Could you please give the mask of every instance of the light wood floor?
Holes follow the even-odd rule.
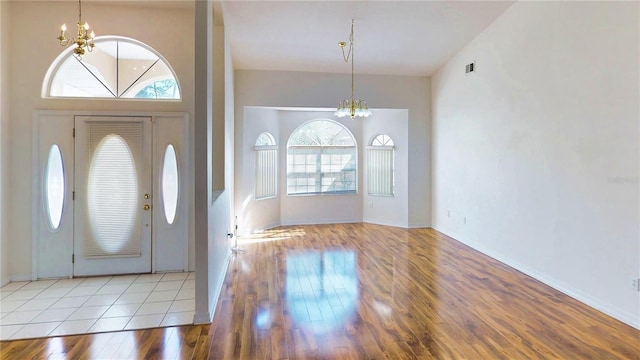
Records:
[[[283,227],[253,237],[243,244],[249,251],[232,258],[213,324],[205,325],[17,341],[0,343],[1,359],[206,359],[472,359],[640,359],[640,332],[538,282],[431,229],[400,229],[367,224],[345,224]]]

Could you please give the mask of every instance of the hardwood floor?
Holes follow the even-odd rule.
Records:
[[[400,229],[367,224],[342,224],[282,227],[243,239],[248,252],[232,257],[213,324],[205,325],[17,341],[0,343],[1,359],[206,359],[469,359],[640,359],[640,331],[611,318],[537,281],[431,229]]]

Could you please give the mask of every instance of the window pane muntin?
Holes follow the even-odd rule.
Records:
[[[102,98],[133,98],[141,89],[154,81],[162,79],[173,79],[176,83],[175,99],[181,99],[177,77],[167,61],[155,50],[142,42],[129,38],[117,36],[99,36],[94,41],[96,45],[92,52],[87,52],[80,61],[76,58],[70,48],[62,52],[49,68],[43,84],[42,97]],[[155,71],[144,72],[150,68],[156,60]],[[125,76],[127,67],[132,72],[132,76]],[[134,63],[142,66],[130,66]]]

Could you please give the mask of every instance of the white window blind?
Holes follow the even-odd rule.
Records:
[[[138,172],[136,164],[141,162],[142,132],[142,123],[115,123],[97,122],[89,124],[88,129],[89,149],[91,153],[87,183],[87,201],[88,217],[91,233],[84,237],[83,250],[83,256],[87,258],[94,257],[117,256],[139,256],[141,252],[141,245],[140,226],[135,226],[138,221]]]
[[[262,133],[258,138],[255,145],[256,157],[256,175],[255,198],[258,199],[263,199],[272,198],[277,196],[277,172],[278,167],[277,161],[278,151],[275,140],[271,134],[267,133]]]
[[[394,196],[394,150],[393,141],[387,135],[378,135],[371,140],[371,145],[367,147],[367,186],[369,195]]]

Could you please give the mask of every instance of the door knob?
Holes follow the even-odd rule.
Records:
[[[144,199],[149,199],[150,198],[150,194],[146,193],[144,196]]]
[[[143,208],[145,210],[150,210],[150,205],[149,204],[145,204]]]

